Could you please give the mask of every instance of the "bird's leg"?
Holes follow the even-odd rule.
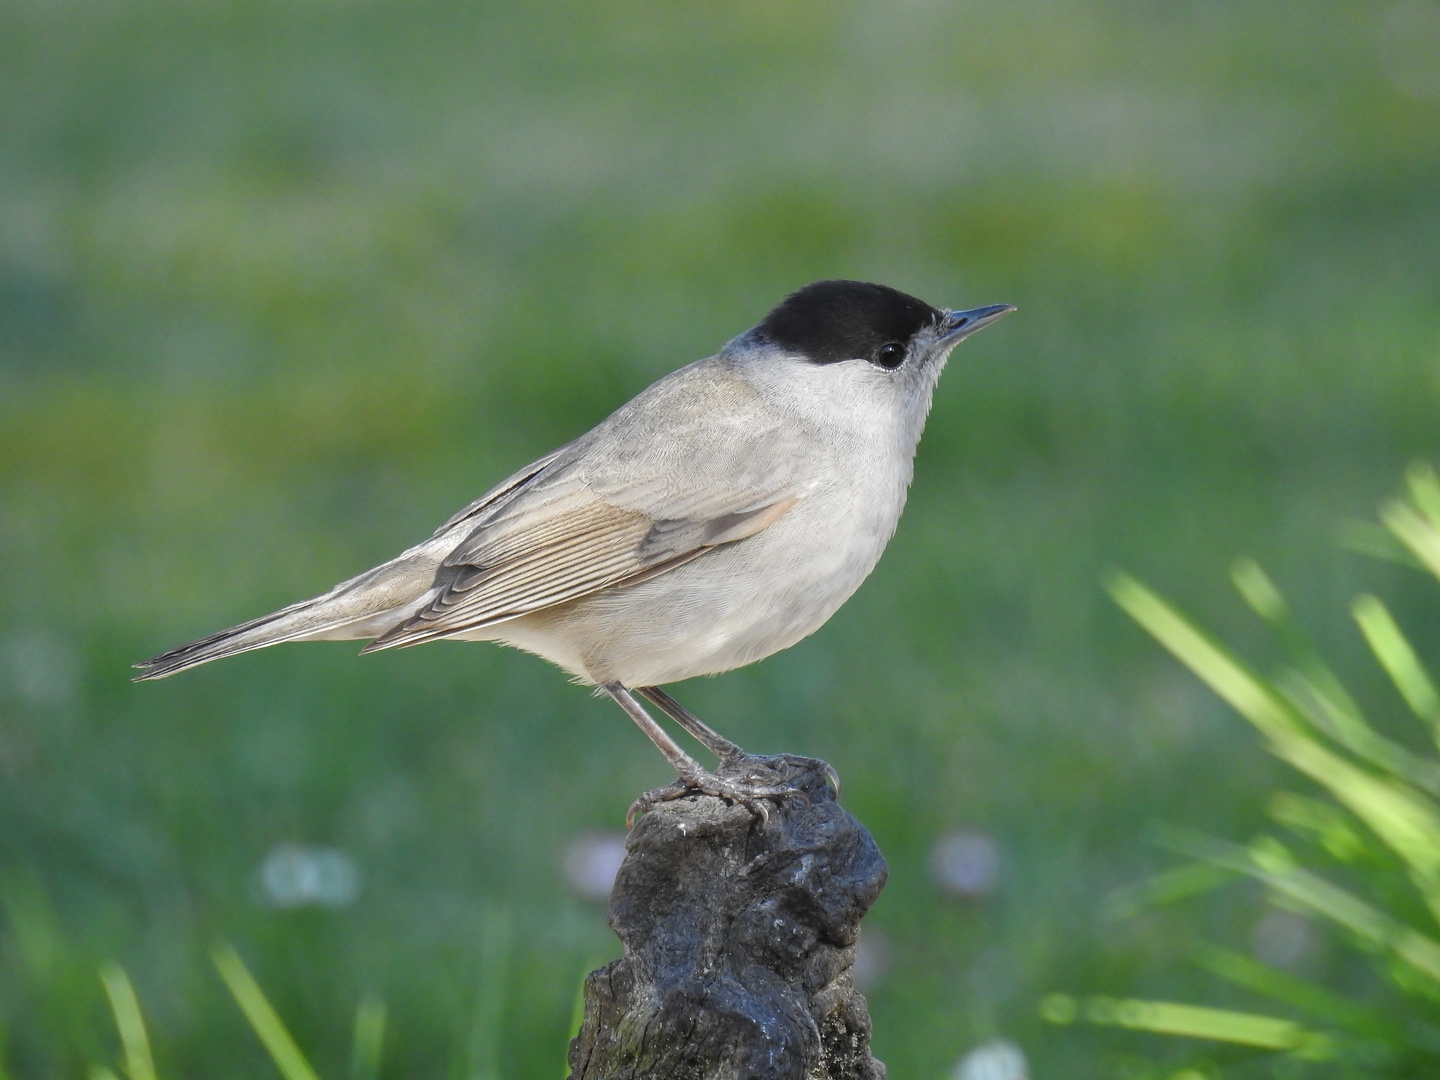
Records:
[[[641,729],[682,777],[688,774],[697,774],[703,771],[697,762],[687,754],[649,714],[623,685],[613,682],[601,684],[601,688],[622,708]]]
[[[638,692],[652,702],[720,760],[723,771],[728,772],[764,768],[767,762],[773,763],[776,759],[751,754],[713,730],[660,687],[638,687]],[[782,755],[794,765],[812,765],[821,767],[837,799],[841,790],[841,782],[837,771],[828,762],[818,759]]]
[[[738,745],[725,738],[711,728],[658,686],[638,687],[638,692],[649,700],[718,758],[722,760],[745,753]]]
[[[840,794],[841,782],[837,771],[827,762],[817,759],[786,755],[777,758],[751,754],[713,730],[659,686],[638,687],[638,692],[659,708],[720,760],[720,771],[727,774],[773,772],[775,763],[782,759],[797,767],[814,766],[822,769],[836,798]]]
[[[736,771],[746,768],[764,767],[766,762],[773,762],[778,759],[751,754],[713,730],[660,687],[652,686],[637,688],[639,692],[659,708],[717,757],[726,771]],[[791,763],[799,765],[811,764],[821,767],[837,799],[841,789],[840,777],[834,767],[820,759],[783,755]]]
[[[701,768],[664,730],[645,710],[625,686],[615,682],[601,684],[601,689],[613,699],[645,733],[680,775],[674,783],[641,795],[631,806],[626,819],[627,828],[631,827],[636,815],[647,810],[656,803],[682,797],[693,792],[716,796],[744,806],[761,819],[762,825],[768,821],[768,811],[763,802],[767,798],[785,797],[803,793],[788,785],[765,785],[752,781],[740,782],[720,777]]]

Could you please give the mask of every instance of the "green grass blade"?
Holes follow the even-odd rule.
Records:
[[[1296,670],[1287,670],[1270,682],[1274,689],[1316,729],[1327,734],[1365,760],[1430,793],[1440,795],[1440,764],[1418,757],[1403,746],[1379,734],[1364,717],[1362,711],[1304,633],[1291,621],[1287,604],[1274,583],[1254,560],[1240,559],[1232,566],[1231,577],[1247,603],[1271,625],[1296,661]]]
[[[380,1072],[387,1015],[385,1003],[376,996],[366,995],[358,1004],[355,1017],[352,1050],[351,1073],[352,1080],[377,1080]]]
[[[1162,1001],[1093,997],[1079,1003],[1066,995],[1049,995],[1042,1005],[1042,1016],[1061,1024],[1077,1017],[1093,1024],[1210,1040],[1277,1051],[1290,1051],[1315,1060],[1333,1056],[1333,1040],[1294,1021],[1266,1015]]]
[[[125,1056],[125,1069],[129,1080],[157,1080],[152,1053],[139,1003],[132,984],[123,968],[113,963],[100,967],[100,978],[108,999],[120,1037]]]
[[[1415,715],[1428,725],[1432,738],[1440,742],[1440,694],[1405,636],[1381,600],[1369,595],[1361,595],[1352,606],[1352,612],[1372,650]]]
[[[1407,470],[1406,478],[1411,497],[1415,504],[1436,528],[1440,530],[1440,476],[1427,461],[1418,460],[1411,463]]]
[[[1173,826],[1155,826],[1150,831],[1151,839],[1170,850],[1242,873],[1267,885],[1274,893],[1305,910],[1340,925],[1378,951],[1389,952],[1435,986],[1440,986],[1440,942],[1401,922],[1353,894],[1298,866],[1287,850],[1276,841],[1264,837],[1248,849]]]
[[[1240,558],[1231,566],[1231,578],[1236,587],[1251,608],[1268,623],[1277,624],[1288,621],[1289,609],[1284,597],[1258,563],[1249,558]]]
[[[579,1037],[583,1025],[585,1014],[585,997],[584,992],[589,971],[600,966],[600,962],[596,961],[587,964],[580,978],[573,1003],[569,1028],[571,1041]],[[568,1063],[565,1070],[566,1078],[571,1074]]]
[[[1371,728],[1353,699],[1306,636],[1290,619],[1288,606],[1278,589],[1260,566],[1250,559],[1240,559],[1231,567],[1232,580],[1248,604],[1275,630],[1296,662],[1298,670],[1284,672],[1272,685],[1309,722],[1366,760],[1431,793],[1440,796],[1440,764],[1419,757]]]
[[[1108,894],[1103,902],[1103,911],[1106,919],[1122,921],[1159,907],[1170,905],[1214,889],[1235,879],[1233,872],[1206,862],[1197,862],[1166,870],[1144,881],[1119,888]]]
[[[1440,527],[1428,517],[1406,503],[1397,500],[1386,504],[1381,511],[1381,518],[1385,525],[1432,574],[1440,579]]]
[[[1278,676],[1275,685],[1280,694],[1318,730],[1323,731],[1359,757],[1409,784],[1433,795],[1440,796],[1440,764],[1412,753],[1407,748],[1381,735],[1370,726],[1343,688],[1329,680],[1316,680],[1296,670],[1286,670]]]
[[[234,948],[225,943],[212,949],[212,958],[221,976],[255,1032],[286,1080],[318,1080],[317,1076]]]
[[[479,929],[480,949],[477,980],[468,1029],[463,1045],[464,1058],[454,1075],[469,1080],[500,1080],[500,1052],[503,1035],[507,988],[514,943],[514,920],[511,911],[505,908],[493,908],[484,911]]]
[[[1327,706],[1316,715],[1306,717],[1319,728],[1363,753],[1368,745],[1384,741],[1366,723],[1357,705],[1325,662],[1309,638],[1290,618],[1288,606],[1274,583],[1253,560],[1240,559],[1231,568],[1232,579],[1244,599],[1274,630],[1294,660],[1299,673],[1294,677],[1311,687]]]
[[[1400,542],[1393,533],[1381,526],[1368,521],[1348,520],[1341,523],[1337,530],[1337,536],[1340,546],[1353,552],[1401,565],[1423,572],[1426,568],[1414,555],[1411,550]]]
[[[1333,795],[1359,818],[1389,847],[1407,863],[1413,881],[1433,913],[1440,919],[1440,811],[1420,793],[1396,780],[1377,778],[1310,740],[1294,739],[1275,748],[1278,755],[1328,788]]]
[[[1332,752],[1319,742],[1305,734],[1291,736],[1286,733],[1273,742],[1276,753],[1289,763],[1319,782],[1370,827],[1426,881],[1440,881],[1440,810],[1422,794],[1400,780],[1377,777]]]
[[[88,1080],[119,1080],[114,1071],[107,1067],[101,1066],[92,1066],[88,1072]]]
[[[1265,965],[1242,953],[1202,943],[1192,951],[1197,963],[1218,977],[1338,1025],[1356,1034],[1392,1041],[1404,1041],[1404,1036],[1386,1016],[1363,1007],[1318,985]]]
[[[1227,650],[1211,639],[1146,586],[1128,575],[1116,574],[1106,583],[1112,596],[1124,610],[1238,711],[1274,741],[1284,740],[1300,734],[1303,726],[1287,705]]]
[[[572,1039],[578,1037],[583,1026],[585,1011],[585,997],[584,993],[586,976],[582,976],[572,1007],[570,1030]]]
[[[1302,832],[1315,838],[1331,856],[1342,862],[1356,862],[1367,852],[1367,842],[1352,825],[1353,819],[1339,808],[1329,803],[1284,791],[1273,794],[1267,808],[1269,817],[1295,831]]]
[[[1108,585],[1118,604],[1267,737],[1274,753],[1327,788],[1410,866],[1413,878],[1433,911],[1440,919],[1440,808],[1401,780],[1376,777],[1334,753],[1319,741],[1287,701],[1266,683],[1144,585],[1124,575],[1117,575]]]

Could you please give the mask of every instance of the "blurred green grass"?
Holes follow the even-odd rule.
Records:
[[[1115,1076],[1124,1044],[1044,1027],[1034,1004],[1050,988],[1197,999],[1168,930],[1101,923],[1100,897],[1155,865],[1137,837],[1156,816],[1235,836],[1260,819],[1277,767],[1249,753],[1249,734],[1107,605],[1097,581],[1117,563],[1157,583],[1228,641],[1254,642],[1253,631],[1213,584],[1237,551],[1260,557],[1341,664],[1364,645],[1335,613],[1360,588],[1382,595],[1424,648],[1440,645],[1433,603],[1330,541],[1340,519],[1367,516],[1411,456],[1435,454],[1440,320],[1440,103],[1417,95],[1396,21],[1417,5],[1316,2],[736,3],[161,2],[20,0],[0,10],[0,893],[0,1023],[15,1076],[62,1076],[116,1056],[96,965],[123,962],[147,1012],[161,1075],[258,1076],[269,1066],[208,965],[213,940],[233,939],[322,1076],[343,1075],[356,1000],[373,993],[387,1001],[390,1075],[558,1075],[579,974],[614,947],[599,908],[568,896],[558,867],[572,835],[618,824],[631,796],[665,779],[664,765],[620,715],[532,657],[463,643],[357,659],[345,644],[274,649],[142,688],[127,683],[131,661],[318,590],[396,552],[511,469],[586,428],[655,377],[715,348],[804,281],[840,275],[882,280],[944,305],[1012,301],[1022,312],[960,351],[939,390],[902,528],[872,580],[818,636],[754,668],[677,689],[682,700],[749,748],[825,755],[893,865],[872,923],[892,944],[889,976],[871,991],[877,1051],[898,1078],[941,1076],[964,1048],[998,1031],[1020,1041],[1039,1076]],[[263,903],[258,867],[284,842],[339,846],[356,861],[363,889],[352,907],[278,910]],[[943,897],[926,870],[931,843],[957,825],[993,835],[1004,859],[999,891],[965,905]],[[1205,917],[1243,937],[1264,907],[1218,899]],[[512,926],[498,967],[493,926]]]

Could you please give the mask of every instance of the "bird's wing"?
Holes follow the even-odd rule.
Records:
[[[736,422],[717,421],[713,411],[694,408],[693,394],[680,411],[658,403],[663,426],[636,421],[633,402],[595,430],[558,452],[512,496],[477,508],[473,519],[457,518],[472,528],[445,559],[436,579],[436,595],[427,607],[373,641],[366,651],[417,644],[500,622],[614,586],[632,584],[672,570],[718,546],[750,537],[777,521],[809,493],[808,471],[784,421],[760,409],[740,411]],[[656,416],[656,401],[645,411]]]

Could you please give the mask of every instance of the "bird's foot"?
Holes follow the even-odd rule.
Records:
[[[637,816],[648,811],[658,804],[695,794],[710,795],[744,807],[760,820],[763,827],[768,824],[769,810],[764,800],[807,796],[801,789],[783,784],[767,784],[751,778],[732,780],[701,769],[679,777],[672,783],[642,794],[630,807],[626,817],[627,830],[632,827]]]
[[[808,802],[818,792],[814,790],[816,774],[824,778],[818,782],[821,789],[832,792],[831,797],[838,796],[840,784],[838,775],[831,765],[821,760],[790,755],[767,756],[753,755],[737,749],[722,758],[715,774],[699,768],[684,773],[670,784],[643,794],[633,802],[626,816],[627,829],[632,827],[636,818],[658,804],[694,794],[710,795],[744,807],[760,820],[762,829],[769,823],[769,810],[766,801],[798,797]]]

